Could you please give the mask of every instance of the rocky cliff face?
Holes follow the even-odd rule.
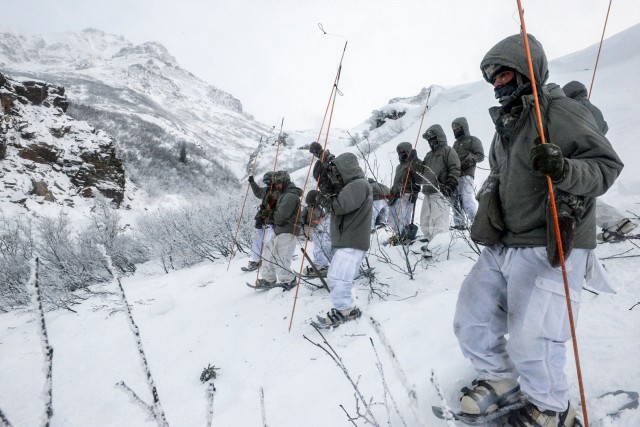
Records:
[[[98,131],[88,123],[74,120],[65,113],[69,104],[63,87],[32,80],[19,81],[0,73],[0,202],[12,202],[27,206],[29,200],[39,203],[56,203],[73,207],[76,197],[92,197],[99,192],[119,205],[123,202],[125,188],[125,173],[122,161],[118,158],[112,138],[103,131]]]

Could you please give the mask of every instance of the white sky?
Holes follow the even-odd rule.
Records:
[[[135,43],[157,41],[165,45],[183,68],[241,100],[245,110],[263,123],[279,126],[282,116],[288,129],[319,129],[345,42],[349,41],[344,59],[340,89],[345,95],[337,98],[332,127],[352,127],[368,117],[372,110],[386,104],[391,97],[416,95],[422,87],[432,84],[453,85],[480,79],[479,62],[488,49],[501,38],[519,31],[516,0],[210,0],[0,0],[3,20],[0,29],[41,34],[80,30],[91,27],[122,36]],[[599,42],[609,2],[605,0],[523,0],[528,31],[542,42],[550,60]],[[636,0],[615,0],[612,5],[606,36],[611,35],[640,22],[640,2]],[[321,22],[326,32],[340,36],[324,35],[317,26]]]

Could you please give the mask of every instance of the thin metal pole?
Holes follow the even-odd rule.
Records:
[[[588,95],[588,99],[590,99],[591,94],[595,78],[596,72],[598,65],[600,55],[603,43],[603,41],[607,25],[609,14],[611,9],[612,1],[613,0],[610,0],[603,29],[598,51],[591,82]]]

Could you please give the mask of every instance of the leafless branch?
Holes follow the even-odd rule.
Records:
[[[44,425],[49,427],[53,414],[52,398],[53,396],[52,373],[53,349],[50,345],[48,337],[44,312],[42,301],[42,293],[39,281],[39,268],[40,264],[39,257],[35,256],[32,260],[31,265],[31,276],[28,287],[32,289],[32,304],[36,307],[39,317],[39,330],[42,343],[44,349],[46,366],[45,395],[45,418]]]

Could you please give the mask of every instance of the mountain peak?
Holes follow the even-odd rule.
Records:
[[[177,66],[178,64],[176,60],[163,45],[157,42],[146,42],[136,46],[128,46],[123,48],[113,56],[114,58],[127,56],[134,57],[139,56],[147,58],[154,58],[168,65]]]

